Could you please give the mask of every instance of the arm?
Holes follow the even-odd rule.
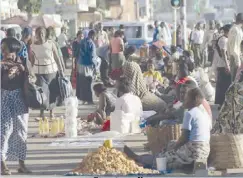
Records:
[[[190,132],[192,128],[192,124],[191,123],[193,118],[192,117],[189,112],[186,112],[183,119],[182,130],[182,134],[178,141],[177,142],[174,148],[174,149],[178,149],[179,148],[185,144],[189,141]]]
[[[229,39],[228,43],[231,43],[228,45],[232,47],[230,47],[231,49],[231,55],[233,55],[236,61],[234,62],[238,63],[239,67],[240,65],[240,57],[238,53],[240,51],[236,50],[238,49],[238,46],[239,40],[241,41],[242,39],[239,39],[238,38],[236,29],[232,29],[229,33],[228,39]]]
[[[190,134],[190,131],[185,129],[182,129],[182,134],[176,144],[174,148],[176,150],[185,144],[190,140],[188,139]]]
[[[96,56],[97,58],[96,53],[96,47],[94,43],[95,42],[91,42],[90,44],[91,58],[93,64],[96,65]]]
[[[227,43],[226,39],[222,39],[222,37],[219,41],[218,45],[219,45],[221,52],[222,56],[222,60],[225,62],[227,70],[229,71],[230,69],[228,61],[227,50]]]
[[[63,74],[63,69],[60,56],[58,55],[58,51],[56,46],[53,42],[53,51],[54,59],[58,67],[59,72],[62,74]]]
[[[106,99],[104,94],[102,94],[104,93],[100,94],[99,99],[99,104],[97,112],[98,112],[104,120],[106,118],[106,114],[105,110],[107,105]]]
[[[123,41],[120,37],[120,46],[121,52],[125,50],[125,46]]]

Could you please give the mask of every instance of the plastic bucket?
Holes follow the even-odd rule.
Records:
[[[159,171],[166,171],[167,159],[164,157],[160,158],[156,158],[156,163],[158,172]]]

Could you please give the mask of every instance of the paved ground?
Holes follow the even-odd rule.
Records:
[[[44,176],[45,177],[49,176],[54,177],[60,177],[72,169],[76,167],[77,164],[81,162],[82,158],[88,153],[86,152],[92,151],[92,148],[60,148],[47,146],[55,139],[53,138],[36,138],[30,137],[38,132],[38,126],[37,128],[38,123],[34,121],[34,118],[38,116],[39,112],[37,111],[30,111],[29,127],[28,150],[26,163],[28,168],[34,172],[30,176],[25,175],[17,174],[17,162],[10,162],[9,166],[13,174],[17,177],[32,177],[36,176],[40,177]],[[139,154],[145,153],[143,147],[143,143],[147,142],[145,136],[134,136],[132,137],[126,138],[125,143],[130,146]],[[83,116],[88,114],[93,111],[94,111],[95,107],[93,106],[85,106],[79,105],[79,114]],[[60,107],[55,110],[58,116],[63,115],[65,107]],[[215,111],[213,115],[216,115]],[[68,73],[71,71],[67,71]]]
[[[28,131],[29,135],[28,142],[28,147],[27,158],[26,163],[29,169],[33,171],[32,175],[28,176],[29,177],[33,177],[35,175],[39,176],[44,175],[50,175],[54,176],[55,175],[59,177],[63,175],[72,169],[74,169],[77,165],[87,153],[87,152],[92,151],[92,148],[82,148],[84,149],[76,148],[63,148],[52,147],[48,146],[51,142],[55,140],[55,138],[41,138],[31,137],[38,132],[38,123],[34,119],[39,116],[39,111],[30,111],[30,115]],[[146,141],[146,137],[142,136],[135,136],[127,138],[126,143],[130,146],[134,148],[137,153],[144,153],[143,149],[143,145]],[[95,106],[89,106],[79,105],[79,115],[82,116],[88,115],[90,113],[95,110]],[[18,166],[17,162],[9,162],[8,164],[14,176],[21,175],[16,172]],[[57,117],[63,115],[65,109],[64,107],[60,107],[54,110]],[[70,74],[70,70],[67,70],[67,74]],[[22,175],[21,177],[26,177],[26,175]]]

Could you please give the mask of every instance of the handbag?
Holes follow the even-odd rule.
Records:
[[[27,60],[25,65],[26,73],[25,71],[24,89],[23,88],[25,103],[29,108],[36,109],[47,109],[49,106],[49,95],[50,97],[49,87],[47,83],[43,77],[40,77],[39,79],[39,83],[37,86],[36,81],[37,80],[33,80],[33,76],[34,76],[31,71],[31,65],[29,61]]]
[[[66,98],[67,98],[71,97],[73,94],[73,90],[72,85],[69,79],[63,76],[60,76],[59,74],[58,78],[58,82],[60,93],[60,99],[62,103]]]

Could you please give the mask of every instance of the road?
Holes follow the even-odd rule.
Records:
[[[39,116],[39,111],[33,110],[30,113],[28,132],[28,148],[26,164],[29,169],[34,172],[30,175],[22,175],[17,173],[18,163],[16,162],[8,162],[9,167],[11,170],[14,177],[36,177],[34,176],[43,177],[62,177],[63,175],[76,167],[78,163],[80,163],[82,159],[86,154],[94,149],[89,147],[85,148],[76,148],[54,147],[50,147],[49,144],[57,138],[43,138],[33,137],[38,131],[38,122],[35,121],[35,118]],[[143,135],[136,135],[125,139],[125,144],[131,147],[136,153],[141,154],[146,153],[143,148],[143,144],[146,143],[146,137]],[[90,113],[95,110],[95,106],[89,106],[79,105],[79,116],[83,117],[88,115]],[[65,107],[59,107],[54,110],[56,116],[64,115]],[[176,176],[180,176],[185,174],[178,173],[180,174],[173,174]],[[216,116],[217,114],[216,110],[214,110],[213,115]],[[68,70],[66,74],[70,74],[70,70]],[[215,174],[220,175],[220,172]],[[2,177],[8,177],[7,175]]]
[[[26,164],[29,169],[34,173],[28,177],[32,177],[35,175],[41,176],[42,175],[52,175],[52,176],[56,175],[59,177],[63,175],[76,167],[78,163],[80,163],[83,157],[90,151],[92,151],[92,148],[63,148],[53,147],[47,146],[57,138],[42,138],[34,137],[32,136],[38,133],[38,122],[35,121],[35,118],[39,116],[39,111],[35,110],[31,110],[30,113],[29,123],[28,130],[28,148]],[[127,138],[126,143],[127,145],[132,147],[136,152],[140,153],[144,153],[143,149],[143,145],[146,141],[146,137],[142,136],[136,136]],[[79,105],[79,116],[83,117],[88,115],[90,113],[95,110],[95,106]],[[18,162],[8,162],[9,167],[11,170],[13,175],[20,175],[22,174],[17,174]],[[54,111],[57,117],[63,115],[64,115],[65,107],[57,107]],[[66,70],[67,75],[70,74],[70,70]],[[20,177],[27,177],[25,174]],[[48,117],[48,112],[46,112],[46,116]]]

